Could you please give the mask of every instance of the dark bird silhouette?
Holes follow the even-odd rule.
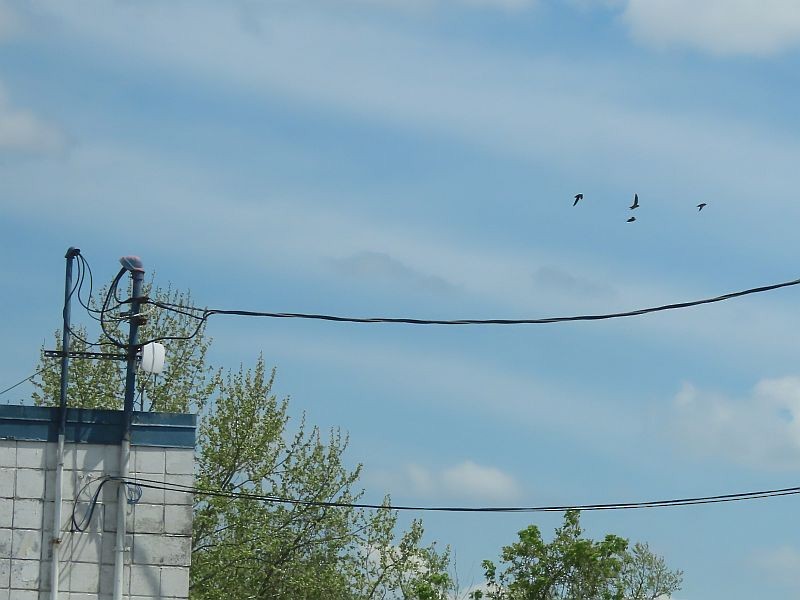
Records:
[[[698,212],[702,211],[702,210],[706,205],[707,207],[707,203],[701,203],[697,205],[698,211]]]
[[[627,219],[628,224],[629,223],[633,222],[637,219],[635,218],[637,217],[633,216]]]
[[[639,207],[640,206],[638,198],[638,194],[635,194],[635,196],[633,204],[629,207],[631,211]]]
[[[575,195],[575,199],[573,205],[573,207],[577,205],[579,201],[583,199],[584,195],[582,193],[578,193],[580,194]]]

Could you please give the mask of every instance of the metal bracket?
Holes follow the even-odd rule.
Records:
[[[71,358],[93,359],[104,360],[127,360],[128,356],[125,354],[92,352],[72,351],[68,351],[66,355]],[[50,358],[62,358],[65,354],[63,351],[49,350],[44,350],[44,356]]]

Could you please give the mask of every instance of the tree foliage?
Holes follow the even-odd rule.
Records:
[[[264,504],[233,498],[200,498],[196,508],[192,583],[193,597],[206,599],[229,598],[402,598],[424,600],[444,599],[450,582],[447,573],[448,555],[421,545],[423,529],[418,521],[396,541],[396,514],[387,509],[371,513],[353,508],[290,504]],[[330,431],[324,441],[320,431],[301,422],[292,436],[287,436],[287,400],[280,400],[272,393],[275,371],[267,373],[263,359],[258,360],[253,370],[243,370],[218,377],[213,411],[203,422],[200,432],[198,485],[228,491],[316,501],[349,503],[360,498],[353,490],[361,469],[348,470],[342,462],[348,441],[339,430]]]
[[[579,511],[572,510],[565,513],[563,525],[556,530],[553,540],[549,542],[544,541],[538,527],[533,524],[518,533],[518,541],[502,549],[500,569],[490,559],[483,562],[486,579],[486,591],[475,591],[470,595],[474,599],[487,598],[491,600],[654,600],[664,598],[679,590],[682,582],[682,573],[669,571],[663,559],[652,554],[647,545],[637,543],[630,552],[627,540],[615,535],[606,535],[604,539],[596,541],[583,537]]]
[[[647,543],[641,543],[637,542],[626,557],[620,577],[620,585],[625,591],[625,600],[655,600],[668,597],[681,588],[683,573],[679,571],[671,571],[663,558],[652,553]]]
[[[353,600],[450,600],[458,587],[450,574],[450,549],[423,544],[424,531],[421,521],[414,520],[406,531],[398,532],[397,513],[388,509],[370,511],[317,504],[254,501],[250,499],[199,495],[194,498],[193,545],[190,591],[192,600],[242,599]],[[147,322],[141,329],[140,341],[164,337],[168,355],[165,372],[157,378],[138,376],[137,408],[168,412],[198,412],[200,420],[196,450],[196,484],[198,488],[319,502],[350,503],[362,497],[358,485],[361,467],[348,468],[344,460],[348,439],[338,428],[324,433],[304,421],[291,423],[288,400],[273,393],[275,374],[260,356],[251,369],[215,370],[206,361],[210,343],[203,326],[188,314],[147,307]],[[681,587],[682,573],[669,571],[663,559],[651,553],[647,544],[635,544],[629,551],[627,540],[611,534],[599,541],[583,538],[578,512],[569,510],[551,542],[546,542],[535,525],[520,531],[518,541],[502,549],[500,566],[485,560],[486,590],[470,593],[471,599],[506,600],[654,600],[667,597]],[[121,409],[124,390],[124,362],[107,360],[72,360],[67,390],[70,407]],[[33,400],[40,405],[58,405],[59,363],[42,355]],[[81,351],[121,352],[107,337],[97,336],[92,343],[86,329],[76,327],[71,349]],[[190,294],[148,286],[148,296],[176,305],[191,305]],[[105,329],[116,340],[126,339],[126,320],[118,314],[124,303],[106,317]],[[55,332],[56,348],[60,347],[60,332]]]
[[[193,551],[190,576],[191,598],[198,600],[246,599],[445,600],[453,588],[448,550],[424,545],[422,522],[414,521],[406,532],[398,532],[396,513],[388,509],[368,511],[358,509],[197,495],[194,500]],[[348,439],[338,428],[324,434],[301,418],[294,425],[289,418],[289,399],[279,399],[272,391],[275,375],[260,356],[253,367],[229,371],[211,369],[206,360],[211,341],[190,315],[148,307],[147,324],[141,328],[140,340],[166,337],[168,356],[166,370],[156,381],[139,375],[136,403],[161,412],[198,412],[200,420],[196,450],[196,488],[232,492],[246,492],[280,498],[349,503],[361,497],[357,486],[362,467],[348,468],[344,460]],[[67,391],[70,406],[121,409],[123,396],[124,362],[72,360]],[[40,405],[58,405],[59,362],[42,357],[33,400]],[[120,349],[103,338],[92,344],[85,329],[76,328],[71,349],[116,352]],[[189,295],[170,289],[150,288],[147,294],[159,300],[186,305],[192,303]],[[127,338],[124,320],[109,314],[105,329],[119,341]],[[57,348],[61,333],[55,332]]]
[[[173,339],[166,342],[169,355],[164,371],[156,377],[140,375],[137,380],[137,408],[141,401],[145,401],[150,410],[169,412],[202,411],[213,392],[214,376],[205,358],[212,341],[206,336],[204,325],[198,329],[193,319],[173,311],[153,310],[149,305],[144,311],[148,321],[140,328],[140,341],[163,337],[188,338],[196,333],[191,339]],[[70,363],[67,395],[71,406],[117,410],[122,408],[124,395],[125,362],[114,360],[73,360]],[[36,405],[58,406],[60,390],[60,371],[58,362],[44,357],[43,346],[39,367],[44,369],[39,378],[33,381],[36,391],[32,394]],[[125,352],[103,336],[97,336],[97,341],[91,343],[85,327],[73,327],[74,334],[71,339],[71,350],[116,353]],[[170,288],[162,289],[147,285],[144,292],[160,301],[188,305],[192,303],[191,295]],[[127,323],[121,319],[117,311],[107,316],[106,330],[117,340],[127,340]],[[61,351],[61,331],[55,331],[55,348]],[[108,290],[104,289],[97,293],[102,299]],[[95,310],[102,301],[89,303]]]

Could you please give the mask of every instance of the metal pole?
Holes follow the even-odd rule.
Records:
[[[126,269],[131,273],[132,283],[131,307],[129,314],[129,337],[125,392],[124,404],[123,439],[130,441],[130,431],[134,406],[138,333],[139,327],[143,320],[139,314],[143,298],[142,289],[145,272],[141,260],[137,257],[124,257],[119,260]]]
[[[141,260],[134,256],[127,256],[120,259],[122,266],[130,272],[132,281],[131,307],[129,313],[129,340],[127,350],[127,365],[123,417],[123,424],[120,448],[120,478],[124,480],[128,478],[129,470],[131,431],[135,393],[136,365],[139,326],[142,321],[139,314],[142,301],[142,290],[144,271]],[[113,600],[122,600],[124,576],[124,563],[127,497],[125,484],[121,482],[118,489]]]
[[[62,344],[59,409],[59,425],[58,430],[54,498],[54,506],[52,528],[52,556],[50,572],[51,591],[50,596],[51,600],[58,600],[59,580],[61,532],[63,485],[64,450],[67,408],[68,373],[69,369],[69,356],[71,336],[71,308],[73,260],[80,254],[80,250],[71,246],[65,255],[66,262],[65,289],[63,315]]]

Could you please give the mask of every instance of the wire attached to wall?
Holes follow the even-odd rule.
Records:
[[[98,502],[101,491],[105,484],[114,479],[110,476],[106,476],[98,479],[91,479],[85,483],[76,495],[72,510],[71,519],[72,531],[79,532],[86,532],[92,519]],[[90,499],[89,507],[78,522],[77,513],[78,502],[81,495],[89,486],[99,481],[99,485]]]

